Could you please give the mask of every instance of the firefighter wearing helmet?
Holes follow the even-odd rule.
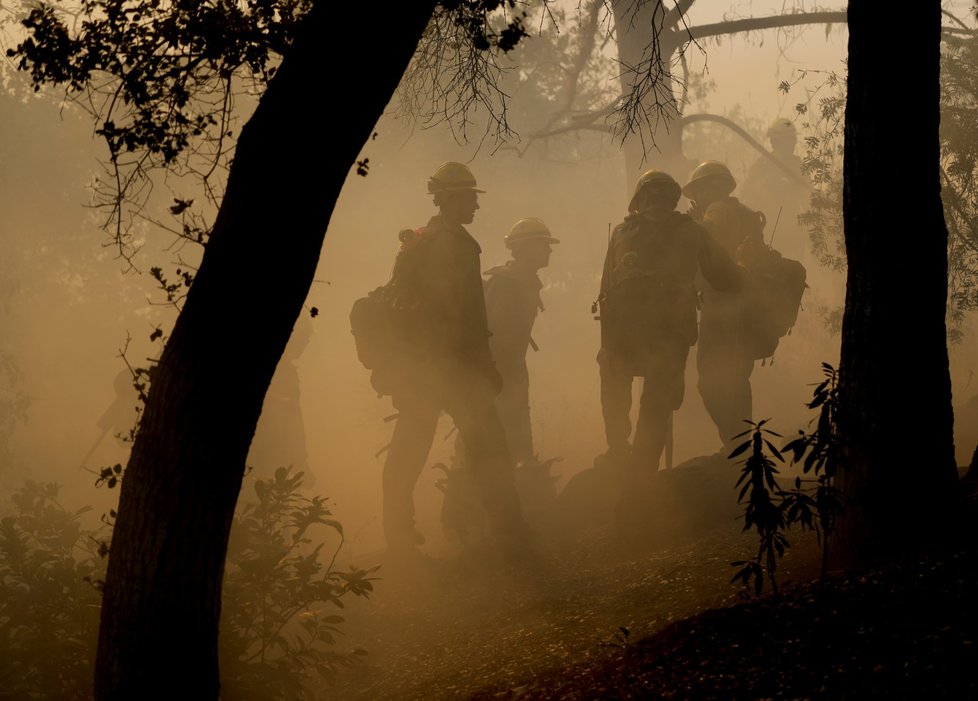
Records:
[[[544,308],[541,296],[542,284],[538,272],[549,265],[553,245],[560,243],[541,218],[528,217],[516,221],[502,239],[511,256],[504,264],[488,269],[484,274],[484,287],[492,355],[502,378],[502,388],[496,402],[509,446],[518,469],[527,468],[527,472],[541,464],[534,450],[531,427],[529,400],[529,376],[526,359],[529,349],[539,350],[531,335],[537,316]]]
[[[643,507],[634,501],[658,469],[672,413],[683,402],[685,369],[689,351],[697,337],[697,292],[694,281],[699,273],[719,289],[737,289],[741,283],[741,272],[728,255],[691,216],[675,211],[682,190],[673,177],[663,171],[651,170],[639,177],[624,220],[613,230],[606,253],[596,310],[601,324],[601,347],[597,357],[601,383],[600,392],[608,451],[596,459],[596,466],[608,465],[622,470],[626,476],[621,515],[627,519],[637,516]],[[641,404],[633,432],[631,421],[632,385],[634,377],[644,377]]]
[[[798,215],[807,208],[810,192],[809,180],[802,170],[803,160],[795,151],[798,143],[798,133],[794,124],[786,118],[778,118],[768,127],[767,136],[771,151],[766,154],[760,154],[749,167],[741,189],[741,199],[751,207],[764,212],[774,235],[777,246],[786,256],[806,262],[809,257],[808,233],[798,222]]]
[[[451,162],[439,166],[428,179],[427,188],[438,210],[423,227],[401,233],[402,246],[395,263],[389,286],[411,327],[406,333],[413,346],[389,392],[398,413],[383,470],[383,529],[391,553],[413,556],[425,539],[415,526],[413,493],[434,440],[439,417],[443,411],[451,416],[466,446],[466,456],[481,497],[490,526],[501,542],[518,548],[526,536],[515,483],[515,470],[494,400],[502,384],[493,360],[481,276],[481,248],[464,226],[473,222],[481,192],[472,171],[463,163]]]
[[[725,447],[745,429],[745,420],[753,419],[751,378],[757,358],[766,357],[758,352],[765,340],[758,335],[754,317],[762,313],[746,290],[730,291],[708,284],[702,288],[702,304],[697,351],[698,391]],[[692,202],[690,213],[746,272],[747,281],[756,280],[762,269],[768,270],[772,257],[781,257],[766,245],[764,232],[766,221],[764,214],[747,206],[732,194],[738,183],[723,162],[703,161],[692,172],[682,191]]]

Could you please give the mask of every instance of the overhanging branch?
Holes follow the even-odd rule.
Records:
[[[811,24],[845,24],[847,20],[847,12],[843,10],[837,11],[803,12],[761,17],[754,17],[688,27],[687,33],[692,40],[759,30]]]

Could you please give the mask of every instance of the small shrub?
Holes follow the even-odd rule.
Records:
[[[827,576],[828,540],[844,507],[840,492],[834,487],[836,477],[845,464],[844,444],[839,434],[836,419],[839,406],[838,373],[830,364],[822,363],[825,380],[817,384],[808,407],[819,411],[815,429],[809,433],[799,429],[799,436],[779,450],[766,436],[781,437],[777,433],[764,428],[766,420],[757,423],[745,421],[752,427],[735,438],[749,437],[732,451],[730,459],[749,451],[738,481],[740,503],[747,502],[744,514],[744,531],[755,528],[760,539],[756,558],[730,563],[740,568],[731,581],[741,581],[748,589],[753,582],[755,594],[761,594],[765,574],[770,581],[773,592],[777,594],[776,570],[778,561],[790,545],[784,532],[797,523],[802,530],[814,531],[822,548],[822,579]],[[796,476],[792,490],[784,490],[778,483],[776,462],[785,462],[782,452],[789,453],[793,464],[801,462],[803,473],[812,477]]]
[[[302,495],[302,474],[281,467],[271,478],[252,482],[256,500],[242,500],[233,521],[225,574],[220,639],[223,700],[310,699],[308,681],[324,679],[358,659],[364,651],[345,653],[336,650],[344,596],[368,596],[373,589],[373,569],[338,569],[335,562],[344,541],[342,527],[332,516],[324,497]],[[83,528],[82,517],[91,507],[72,512],[60,505],[57,485],[28,482],[13,495],[14,512],[0,520],[0,699],[90,700],[95,654],[110,518],[95,530]],[[325,542],[332,533],[335,543],[324,563]]]
[[[835,486],[837,475],[846,466],[845,446],[838,429],[837,416],[839,406],[838,371],[828,363],[821,363],[825,380],[815,386],[812,399],[806,406],[819,412],[814,419],[815,429],[809,433],[799,429],[799,436],[784,446],[783,451],[791,453],[793,463],[801,462],[804,474],[812,474],[813,478],[796,480],[796,491],[801,492],[806,481],[809,486],[804,501],[800,497],[790,519],[800,522],[802,526],[814,530],[822,547],[822,578],[827,577],[828,543],[838,517],[845,508],[840,493]]]
[[[0,519],[0,699],[54,699],[70,701],[90,698],[101,598],[99,587],[104,571],[104,559],[99,556],[99,543],[95,532],[83,529],[82,517],[91,507],[69,512],[59,501],[59,485],[29,481],[12,495],[14,512]]]
[[[353,664],[365,651],[342,652],[336,651],[344,595],[367,597],[373,591],[373,569],[338,569],[335,562],[344,542],[342,525],[333,518],[325,497],[301,495],[303,473],[279,467],[271,478],[254,481],[255,500],[240,504],[232,528],[225,573],[221,631],[222,699],[307,699],[307,682],[331,678],[339,668]],[[332,533],[336,544],[324,559],[325,542]],[[330,533],[314,533],[324,528]]]
[[[790,545],[784,532],[787,528],[785,494],[778,484],[776,477],[778,472],[774,459],[783,463],[783,458],[780,452],[766,436],[781,436],[764,427],[768,420],[756,422],[745,420],[752,427],[734,438],[748,437],[746,441],[737,446],[728,457],[732,459],[750,450],[750,454],[745,460],[737,485],[741,488],[738,498],[739,503],[746,503],[744,514],[744,531],[755,528],[759,541],[757,554],[753,559],[732,562],[732,566],[740,567],[731,581],[741,581],[748,589],[753,581],[755,594],[762,593],[764,576],[769,579],[773,592],[777,594],[776,570],[778,561]]]

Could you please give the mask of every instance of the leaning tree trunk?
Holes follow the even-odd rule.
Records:
[[[389,100],[434,9],[430,2],[385,4],[380,22],[373,4],[317,2],[240,137],[223,201],[197,276],[153,376],[143,418],[123,480],[104,591],[95,678],[97,699],[216,699],[220,695],[217,646],[221,587],[228,535],[248,453],[266,391],[310,287],[331,213],[354,161]],[[382,47],[384,61],[364,60],[361,53]]]
[[[851,0],[848,7],[849,47],[844,156],[844,212],[848,275],[840,361],[841,429],[848,446],[849,465],[839,482],[850,505],[838,539],[844,560],[850,563],[869,557],[899,552],[909,544],[933,544],[955,509],[957,491],[952,432],[952,410],[945,323],[947,284],[947,233],[940,194],[939,161],[941,0],[918,3],[912,11],[889,12],[888,32],[879,31],[879,6],[867,0]],[[894,60],[893,37],[899,37],[899,61]]]

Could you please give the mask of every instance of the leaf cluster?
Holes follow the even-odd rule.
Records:
[[[522,38],[529,36],[524,26],[527,12],[516,13],[517,0],[441,0],[438,11],[447,15],[468,37],[473,47],[481,51],[496,49],[507,52],[515,48]]]
[[[163,164],[171,164],[193,137],[200,136],[217,123],[212,110],[198,102],[199,94],[211,92],[216,84],[226,83],[240,68],[263,84],[273,76],[275,59],[290,45],[297,23],[310,7],[310,0],[204,0],[84,0],[79,8],[81,21],[71,27],[62,11],[64,3],[44,4],[33,9],[23,23],[30,33],[26,40],[8,52],[20,69],[29,71],[36,88],[44,84],[64,85],[71,94],[96,89],[107,81],[112,88],[99,91],[109,102],[104,108],[104,120],[96,131],[107,141],[112,157],[143,149],[162,158]]]
[[[335,560],[343,542],[343,526],[333,518],[326,499],[319,496],[308,497],[299,494],[304,474],[285,467],[277,469],[272,477],[254,482],[256,500],[243,504],[235,517],[228,553],[225,576],[225,596],[222,611],[222,686],[231,698],[306,699],[306,682],[331,678],[338,669],[354,663],[364,651],[347,654],[335,651],[345,596],[367,597],[373,591],[374,569],[339,569]],[[323,557],[325,542],[321,533],[313,537],[314,530],[330,530],[336,538],[335,548],[326,562]]]
[[[129,231],[132,215],[145,205],[153,189],[152,173],[158,169],[194,176],[214,198],[213,174],[226,166],[235,141],[231,126],[235,97],[249,84],[253,92],[263,91],[311,5],[311,0],[62,0],[35,6],[22,22],[28,37],[8,53],[20,70],[29,72],[35,91],[48,84],[63,88],[68,98],[92,116],[96,133],[108,146],[107,178],[96,180],[95,206],[108,212],[103,226],[112,233],[121,256],[129,260],[135,252]],[[202,237],[199,231],[184,232],[184,238]]]
[[[14,513],[0,518],[0,698],[19,699],[27,698],[81,700],[90,698],[91,672],[99,619],[100,593],[97,587],[104,573],[104,562],[99,555],[96,534],[83,528],[81,518],[91,507],[70,511],[61,506],[58,485],[29,481],[12,495]]]
[[[0,469],[5,469],[9,461],[9,442],[17,426],[27,421],[28,408],[32,405],[32,400],[23,387],[23,374],[13,354],[0,347]]]
[[[838,474],[846,466],[845,445],[839,434],[837,420],[840,404],[838,372],[832,365],[822,362],[822,371],[825,379],[816,385],[807,407],[817,411],[814,429],[808,433],[802,430],[779,450],[767,436],[781,437],[763,426],[767,421],[747,422],[752,428],[736,437],[749,438],[732,450],[731,459],[750,451],[738,481],[740,503],[746,502],[744,514],[744,531],[755,528],[759,539],[758,552],[754,559],[732,562],[739,569],[731,581],[740,581],[748,589],[752,583],[756,594],[761,594],[765,574],[770,581],[773,591],[777,594],[776,571],[778,561],[791,545],[784,533],[795,523],[804,531],[813,531],[822,546],[822,574],[827,576],[828,540],[845,505],[835,485]],[[788,454],[792,464],[801,464],[803,474],[811,477],[796,476],[791,490],[779,485],[777,463],[785,462],[784,454]]]
[[[776,477],[779,472],[774,461],[783,462],[782,454],[767,436],[780,437],[778,433],[764,427],[768,419],[756,422],[745,420],[751,428],[733,438],[747,438],[730,453],[729,458],[733,459],[749,451],[736,486],[740,488],[737,502],[746,504],[743,516],[745,532],[753,528],[757,532],[759,540],[758,552],[754,559],[736,561],[730,564],[740,568],[732,578],[733,583],[739,581],[747,588],[752,584],[757,595],[763,591],[764,574],[768,576],[773,590],[777,594],[777,585],[775,575],[777,563],[790,545],[784,533],[789,524],[786,515],[788,505]]]
[[[944,31],[942,44],[941,83],[940,165],[941,193],[948,232],[948,296],[947,315],[949,340],[954,343],[962,338],[966,316],[978,309],[978,154],[978,76],[978,29],[960,22],[954,32]],[[844,270],[846,265],[842,205],[843,200],[842,157],[845,102],[845,81],[834,73],[830,74],[795,107],[809,136],[805,140],[804,171],[815,186],[809,208],[798,218],[809,230],[814,252],[820,263],[833,270]],[[796,82],[782,82],[781,88],[785,93],[794,88]]]
[[[233,523],[224,587],[221,628],[222,684],[226,698],[307,699],[306,681],[331,676],[339,667],[351,664],[364,652],[345,654],[335,651],[345,596],[367,597],[373,591],[373,570],[339,569],[334,561],[342,544],[342,527],[332,516],[324,498],[302,496],[302,475],[282,467],[271,479],[254,481],[255,499],[240,504]],[[90,699],[103,578],[114,511],[96,528],[85,528],[82,518],[92,507],[69,511],[60,504],[58,485],[28,482],[12,496],[12,512],[0,519],[0,699]],[[324,563],[322,553],[329,532],[339,537],[330,559]],[[105,470],[116,479],[121,473],[121,465]]]

